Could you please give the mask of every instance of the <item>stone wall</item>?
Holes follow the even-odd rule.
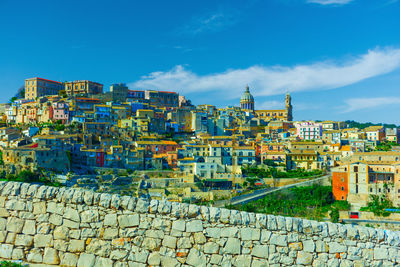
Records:
[[[294,218],[248,213],[231,210],[153,200],[149,202],[145,200],[127,196],[94,193],[90,191],[67,188],[57,188],[12,182],[0,182],[0,259],[22,260],[34,266],[49,266],[53,265],[74,266],[230,266],[289,266],[293,265],[334,266],[390,266],[400,264],[400,233],[377,229],[312,221]]]

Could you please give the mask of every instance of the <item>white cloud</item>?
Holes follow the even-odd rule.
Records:
[[[214,95],[226,99],[234,99],[239,98],[246,84],[249,84],[252,93],[256,96],[266,96],[283,94],[287,91],[292,92],[296,92],[316,90],[325,90],[337,88],[353,84],[369,78],[388,73],[400,67],[400,49],[387,48],[370,50],[365,54],[340,62],[324,61],[306,65],[298,65],[290,67],[276,66],[267,67],[263,66],[254,66],[244,69],[231,69],[221,73],[217,73],[206,75],[198,75],[181,65],[176,66],[172,69],[168,71],[161,71],[153,72],[137,81],[130,84],[130,87],[134,88],[166,90],[175,90],[182,94],[202,94],[207,93],[207,97],[210,98]]]
[[[354,0],[307,0],[307,3],[312,3],[324,5],[344,5],[349,3],[353,1]]]
[[[396,104],[400,104],[400,97],[377,97],[375,98],[353,98],[345,100],[345,102],[346,106],[342,107],[342,111],[340,112],[344,113],[356,111],[365,109],[369,109],[384,106],[392,105]]]
[[[266,101],[259,103],[257,103],[257,109],[275,109],[282,108],[284,107],[284,103],[283,99],[282,101],[271,100],[273,101]]]
[[[223,29],[236,23],[237,21],[237,12],[229,12],[223,11],[225,12],[219,12],[209,13],[205,15],[201,16],[194,17],[191,21],[182,27],[181,27],[176,31],[181,34],[196,35],[207,32],[217,32],[223,30]]]

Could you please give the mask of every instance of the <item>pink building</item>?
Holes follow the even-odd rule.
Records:
[[[65,102],[61,101],[60,102],[56,102],[52,104],[52,120],[54,121],[61,120],[63,124],[67,123],[69,119],[69,108],[67,104]]]
[[[322,124],[313,122],[300,122],[293,124],[296,128],[296,136],[302,140],[320,140],[322,137]]]

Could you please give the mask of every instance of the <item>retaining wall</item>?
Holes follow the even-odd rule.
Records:
[[[66,266],[240,266],[290,266],[294,265],[307,266],[393,266],[400,263],[400,236],[398,232],[356,226],[325,223],[295,218],[250,213],[231,210],[153,200],[149,202],[145,200],[127,196],[95,193],[79,189],[49,187],[13,182],[0,182],[0,258],[20,260],[39,266],[61,265]]]

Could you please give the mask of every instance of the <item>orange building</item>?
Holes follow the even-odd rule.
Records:
[[[332,172],[332,192],[335,200],[347,200],[348,192],[349,192],[348,183],[348,176],[349,178],[348,171],[348,167],[346,166],[342,166]]]

